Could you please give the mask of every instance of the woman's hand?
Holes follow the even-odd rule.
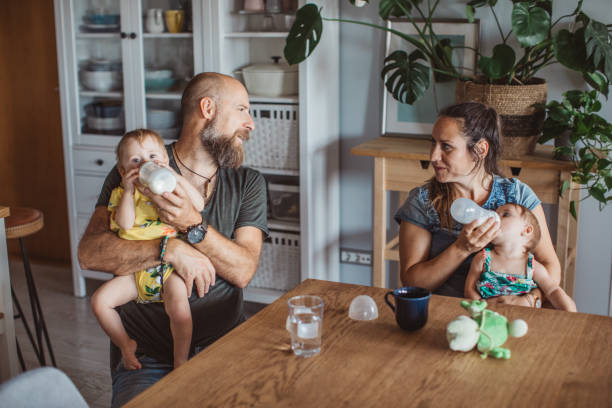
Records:
[[[492,216],[480,225],[477,225],[478,219],[464,226],[460,234],[455,242],[456,246],[463,251],[470,254],[479,251],[495,238],[499,232],[499,225],[495,220]]]

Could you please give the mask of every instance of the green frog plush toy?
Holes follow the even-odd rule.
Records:
[[[460,305],[470,313],[471,317],[463,315],[458,317],[449,323],[447,327],[447,337],[451,350],[468,352],[476,346],[481,353],[481,357],[485,358],[489,355],[499,359],[510,359],[510,350],[502,347],[509,335],[515,337],[521,337],[527,333],[527,323],[520,318],[509,323],[505,317],[496,312],[486,309],[487,305],[486,300],[474,300],[470,302],[463,300]]]

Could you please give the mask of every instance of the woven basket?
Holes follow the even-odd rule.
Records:
[[[288,290],[292,289],[300,283],[300,257],[299,234],[294,234],[271,231],[269,237],[263,244],[258,267],[254,277],[249,284],[250,287],[254,287],[281,290]]]
[[[508,158],[519,158],[527,154],[533,153],[540,134],[545,115],[544,111],[537,111],[534,106],[535,103],[545,103],[547,95],[547,84],[543,79],[535,78],[528,85],[498,85],[482,84],[469,81],[458,81],[455,94],[455,102],[477,101],[486,104],[494,108],[501,117],[502,127],[502,156]]]
[[[262,104],[251,104],[251,112],[255,126],[250,139],[244,144],[245,158],[244,164],[248,166],[275,169],[282,169],[297,170],[299,166],[298,109],[298,105]]]

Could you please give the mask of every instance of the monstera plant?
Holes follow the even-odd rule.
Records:
[[[561,101],[551,101],[547,105],[538,107],[546,111],[547,116],[543,126],[543,133],[539,142],[543,143],[564,134],[567,138],[567,144],[555,148],[556,153],[566,156],[570,160],[574,162],[574,169],[571,173],[572,181],[577,184],[586,192],[582,200],[592,196],[599,204],[600,211],[612,200],[612,160],[610,156],[612,152],[612,124],[599,115],[602,106],[597,90],[586,91],[582,90],[572,90],[564,93]],[[564,194],[570,186],[570,182],[566,181],[560,187],[560,195]],[[570,203],[570,213],[576,218],[575,202]]]
[[[511,27],[510,32],[503,32],[496,9],[498,0],[473,0],[466,4],[466,17],[471,20],[485,9],[494,18],[499,31],[500,41],[493,49],[491,55],[478,54],[478,71],[471,77],[467,77],[460,68],[453,64],[452,57],[453,47],[448,40],[437,36],[431,25],[441,0],[378,0],[379,16],[384,21],[394,18],[405,18],[413,24],[418,35],[414,36],[381,25],[351,20],[326,18],[323,14],[325,10],[311,3],[299,9],[294,23],[287,38],[284,54],[290,64],[300,63],[313,52],[324,34],[324,22],[339,22],[365,25],[377,29],[388,31],[414,46],[413,51],[398,50],[385,57],[382,73],[387,90],[401,103],[412,104],[420,98],[430,86],[432,79],[438,81],[448,79],[471,80],[479,83],[517,85],[529,84],[541,68],[557,62],[582,74],[586,82],[599,91],[607,95],[612,75],[612,24],[606,24],[593,19],[582,12],[582,0],[578,0],[574,9],[553,21],[553,0],[502,0],[512,2]],[[347,0],[358,7],[375,1],[374,0]],[[561,27],[562,22],[573,22],[571,29]],[[509,44],[512,36],[520,46],[515,48]]]

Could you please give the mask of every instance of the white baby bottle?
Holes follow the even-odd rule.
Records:
[[[468,224],[474,220],[478,220],[478,225],[483,224],[489,217],[494,217],[497,222],[500,223],[500,217],[495,211],[487,210],[479,206],[472,200],[465,198],[457,198],[452,204],[450,209],[452,217],[458,222],[462,224]]]
[[[165,192],[172,192],[176,187],[177,181],[175,175],[168,169],[153,162],[149,161],[141,166],[139,172],[139,180],[141,184],[147,187],[155,194],[161,194]]]

